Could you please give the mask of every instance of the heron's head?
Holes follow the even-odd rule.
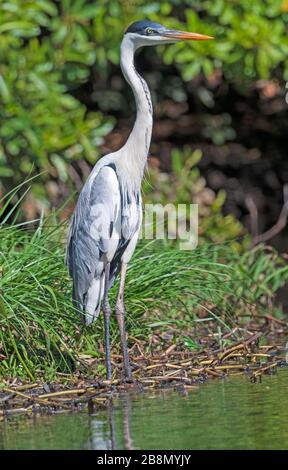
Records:
[[[162,25],[158,23],[152,22],[148,20],[144,20],[140,21],[137,21],[130,25],[126,31],[124,37],[130,38],[134,44],[136,48],[144,46],[165,44],[166,43],[172,43],[181,41],[186,40],[204,40],[213,39],[213,37],[197,33],[191,32],[187,32],[176,30],[169,29]]]

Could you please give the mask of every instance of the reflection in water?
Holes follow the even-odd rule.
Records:
[[[278,371],[276,375],[263,377],[262,383],[251,384],[248,377],[241,377],[210,381],[184,395],[171,390],[148,393],[123,394],[120,398],[113,398],[107,409],[95,410],[90,413],[85,412],[61,414],[30,419],[26,417],[16,417],[0,424],[0,446],[4,449],[142,449],[251,449],[288,449],[288,410],[287,403],[288,367]]]
[[[131,403],[131,399],[129,395],[125,395],[124,397],[123,408],[123,428],[124,444],[124,448],[128,450],[134,450],[133,443],[131,436],[131,408],[132,404]]]
[[[109,427],[109,431],[106,432],[107,423],[103,421],[99,420],[99,415],[92,412],[89,416],[89,423],[90,431],[89,442],[86,448],[96,450],[98,449],[113,450],[117,449],[117,443],[116,436],[118,430],[118,435],[123,435],[124,444],[123,448],[129,450],[134,450],[133,443],[131,436],[131,398],[127,393],[121,397],[122,412],[123,412],[119,425],[121,425],[121,429],[116,429],[115,408],[115,401],[111,397],[108,407],[107,412]]]
[[[86,447],[87,449],[96,450],[105,449],[109,450],[113,448],[111,444],[111,439],[109,433],[106,432],[106,422],[102,420],[96,419],[91,415],[88,419],[89,427],[89,439]]]
[[[111,398],[108,409],[108,416],[110,428],[111,440],[111,445],[110,449],[113,450],[117,449],[116,437],[116,433],[115,418],[114,409],[113,398]]]

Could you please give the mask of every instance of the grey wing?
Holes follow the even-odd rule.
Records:
[[[119,242],[118,228],[120,215],[121,200],[118,179],[114,170],[108,166],[103,166],[95,177],[91,176],[81,191],[73,217],[70,225],[66,255],[66,260],[70,275],[73,280],[73,300],[84,310],[87,324],[91,323],[98,316],[103,295],[104,283],[104,272],[105,262],[112,260]]]

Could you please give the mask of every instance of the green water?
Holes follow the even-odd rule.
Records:
[[[262,383],[251,384],[248,377],[213,380],[200,386],[186,395],[170,390],[155,393],[148,395],[143,393],[126,395],[114,400],[112,408],[98,412],[93,415],[84,412],[32,418],[22,417],[10,419],[0,425],[0,449],[133,449],[220,449],[288,449],[288,369],[283,368],[276,375],[263,378]]]

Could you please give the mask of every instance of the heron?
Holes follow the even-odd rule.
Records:
[[[110,341],[110,325],[111,309],[109,301],[109,290],[120,272],[119,288],[115,307],[115,312],[119,328],[125,378],[131,380],[131,369],[129,360],[125,322],[125,313],[124,294],[127,266],[135,250],[142,220],[141,184],[145,169],[150,145],[153,122],[151,95],[146,82],[136,69],[134,63],[135,51],[144,46],[155,46],[187,40],[206,40],[214,38],[202,34],[169,29],[158,23],[146,20],[132,23],[125,32],[121,43],[120,65],[124,77],[132,89],[136,104],[136,119],[131,133],[122,148],[99,159],[87,179],[79,195],[69,228],[66,255],[66,260],[73,285],[72,295],[74,303],[82,313],[86,325],[89,325],[97,319],[102,308],[104,320],[106,375],[107,380],[111,380]]]

